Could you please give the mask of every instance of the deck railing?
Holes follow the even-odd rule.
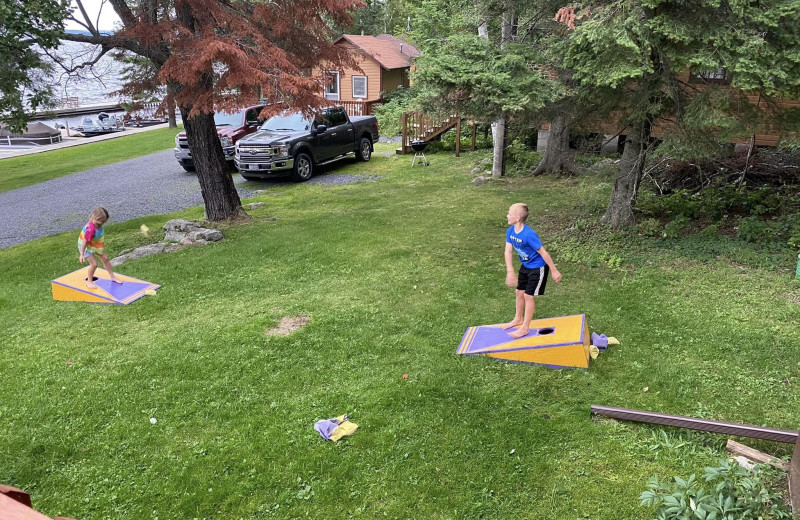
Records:
[[[379,98],[378,100],[362,101],[334,101],[335,104],[344,107],[348,115],[359,116],[374,115],[374,107],[383,103]]]

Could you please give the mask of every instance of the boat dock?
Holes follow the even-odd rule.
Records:
[[[57,109],[45,111],[38,111],[29,116],[29,120],[33,121],[42,120],[55,120],[59,119],[85,115],[95,115],[101,112],[117,112],[125,110],[118,101],[113,103],[100,103],[77,106],[64,106]]]

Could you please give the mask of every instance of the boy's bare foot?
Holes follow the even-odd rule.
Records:
[[[507,329],[520,326],[523,323],[520,321],[512,321],[508,323],[503,325],[502,328],[503,330],[507,330]]]
[[[123,281],[115,277],[111,277],[111,281],[118,284],[123,284]]]
[[[514,338],[521,338],[529,334],[529,329],[527,328],[521,328],[517,330],[509,333],[509,337],[510,336]]]
[[[97,285],[94,282],[90,281],[87,280],[86,283],[87,288],[91,290],[97,289]]]

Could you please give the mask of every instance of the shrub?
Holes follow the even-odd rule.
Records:
[[[796,250],[800,250],[800,214],[795,214],[789,224],[788,237],[787,244]]]
[[[718,234],[719,230],[719,226],[714,224],[704,227],[700,234],[705,237],[711,238],[712,237],[716,237]]]
[[[641,221],[638,225],[638,230],[642,235],[647,236],[657,236],[661,235],[662,227],[661,223],[657,219],[653,218],[649,218]]]
[[[754,242],[763,241],[772,235],[772,230],[768,224],[755,216],[738,219],[737,237],[748,242]]]
[[[531,171],[541,160],[542,154],[534,151],[519,139],[515,139],[506,150],[506,156],[508,163],[514,170],[521,173],[525,173]]]
[[[662,482],[656,477],[650,477],[647,490],[640,495],[641,506],[657,506],[655,520],[769,520],[790,520],[792,516],[779,493],[771,490],[771,486],[777,478],[771,471],[758,466],[752,470],[748,470],[729,460],[722,460],[718,466],[705,468],[705,484],[698,481],[694,474],[685,480],[676,476],[673,482]]]
[[[413,110],[413,99],[415,94],[413,88],[399,89],[391,94],[387,94],[384,98],[386,102],[380,105],[375,106],[374,113],[378,121],[381,136],[386,137],[393,137],[401,134],[402,130],[402,115],[406,112]]]
[[[676,238],[685,232],[691,222],[689,218],[680,214],[679,216],[674,219],[668,223],[664,227],[663,236],[666,238]]]

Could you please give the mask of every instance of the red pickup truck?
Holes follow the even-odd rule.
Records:
[[[217,130],[226,160],[233,161],[235,153],[235,145],[239,139],[256,131],[261,123],[257,118],[264,105],[258,105],[245,108],[234,113],[219,112],[215,113],[214,118]],[[181,132],[175,136],[175,157],[183,168],[187,171],[194,171],[195,169],[187,137],[185,132]]]

